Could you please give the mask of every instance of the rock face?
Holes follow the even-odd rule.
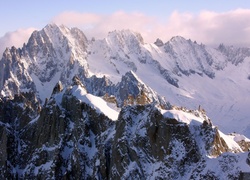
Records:
[[[164,118],[160,112],[151,105],[146,106],[140,106],[128,107],[122,110],[120,114],[120,118],[117,122],[116,127],[116,133],[114,137],[114,145],[112,151],[112,162],[111,173],[112,177],[117,178],[121,177],[125,179],[131,177],[140,179],[153,178],[152,174],[156,173],[158,178],[172,178],[181,177],[182,172],[184,175],[186,169],[192,164],[196,163],[201,159],[201,155],[199,151],[198,147],[191,134],[189,128],[185,125],[176,121]],[[171,171],[166,170],[170,167],[173,167]],[[176,152],[180,148],[184,148],[179,150],[184,152]],[[188,148],[188,152],[184,150]],[[180,156],[177,159],[176,156]]]
[[[24,141],[21,137],[22,134],[31,121],[38,116],[41,110],[41,106],[34,93],[24,93],[17,95],[15,95],[13,99],[4,98],[0,100],[0,140],[1,144],[0,151],[0,162],[1,162],[0,166],[1,172],[0,176],[2,179],[7,178],[13,178],[17,176],[17,166],[19,165],[20,159],[25,158],[21,156],[21,149],[25,146]],[[32,133],[31,136],[25,137],[25,139],[32,139]]]
[[[220,44],[218,48],[217,49],[221,52],[226,56],[227,56],[229,61],[236,65],[237,65],[243,62],[245,58],[250,56],[250,49],[248,48],[239,48],[231,46],[225,46],[224,44]]]
[[[62,88],[60,81],[56,86],[51,97],[42,107],[32,94],[26,94],[18,96],[11,100],[1,100],[1,112],[6,112],[1,118],[0,151],[1,155],[0,164],[1,171],[0,176],[7,178],[32,179],[30,178],[53,179],[110,179],[125,178],[140,179],[163,178],[173,179],[194,178],[235,178],[239,176],[241,163],[236,154],[224,155],[225,152],[235,152],[220,135],[217,128],[213,126],[208,118],[203,114],[195,111],[183,112],[188,113],[204,120],[201,124],[187,124],[174,118],[166,117],[154,103],[148,103],[141,105],[129,105],[122,108],[116,121],[111,120],[104,114],[94,109],[90,103],[82,98],[75,95],[73,90],[77,87],[84,89],[85,88],[78,78],[74,76],[72,86]],[[216,174],[216,169],[210,167],[207,155],[212,156],[217,159],[222,170],[220,174]],[[28,117],[23,118],[23,111],[19,111],[18,108],[24,109]],[[12,120],[8,118],[11,112],[17,114]],[[235,159],[228,164],[226,163],[228,158]],[[236,169],[232,174],[231,167]],[[245,161],[247,161],[247,157],[244,153]],[[20,101],[25,103],[20,106]],[[239,146],[237,151],[242,151]],[[36,111],[33,109],[41,109]]]
[[[12,97],[20,92],[20,89],[24,88],[31,89],[36,92],[36,88],[34,83],[29,75],[28,71],[25,66],[26,63],[22,60],[22,54],[23,52],[19,49],[17,49],[14,47],[11,48],[7,48],[5,52],[3,53],[3,57],[1,61],[0,62],[0,74],[1,72],[0,81],[0,88],[3,92],[4,90],[4,95],[8,97]],[[9,79],[12,79],[9,81],[5,81]]]
[[[171,108],[170,104],[166,101],[166,99],[160,96],[149,87],[145,84],[131,71],[127,73],[123,76],[122,77],[121,82],[118,83],[116,87],[116,92],[114,93],[117,98],[120,108],[121,106],[131,104],[129,105],[139,104],[143,104],[141,105],[148,104],[154,102],[159,104],[165,107],[166,108]]]
[[[154,43],[156,46],[160,47],[164,45],[163,41],[160,39],[158,37]]]

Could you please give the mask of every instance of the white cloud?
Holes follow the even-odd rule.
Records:
[[[206,44],[211,44],[213,45],[221,43],[236,45],[250,45],[250,40],[249,42],[250,34],[250,23],[249,19],[250,15],[250,10],[239,9],[233,11],[222,13],[218,13],[206,11],[202,11],[199,15],[186,14],[182,13],[174,12],[169,19],[168,23],[166,27],[167,32],[171,34],[179,34],[187,38],[191,38],[192,39],[197,40]]]
[[[198,14],[174,12],[168,17],[164,21],[160,21],[157,17],[148,16],[141,13],[126,13],[121,11],[108,15],[95,14],[87,13],[65,12],[55,17],[52,21],[58,24],[64,24],[71,27],[75,26],[81,28],[88,37],[94,36],[100,38],[104,38],[107,34],[110,31],[122,29],[130,29],[141,33],[146,42],[154,42],[156,38],[160,38],[164,41],[168,41],[171,37],[179,35],[184,37],[190,39],[210,45],[218,45],[219,43],[223,43],[231,45],[250,45],[250,9],[237,9],[229,12],[219,13],[208,11],[202,11]],[[161,17],[162,20],[165,17]]]
[[[26,29],[20,29],[13,32],[9,32],[7,33],[2,37],[0,37],[0,56],[1,58],[3,53],[7,47],[11,47],[14,46],[18,48],[23,46],[23,43],[26,43],[28,40],[31,34],[35,29],[33,28],[30,28]]]
[[[109,32],[114,30],[129,29],[139,32],[145,37],[147,37],[153,25],[155,24],[156,20],[155,18],[147,16],[143,14],[139,13],[126,13],[122,11],[118,11],[110,15],[100,15],[88,13],[82,13],[66,12],[59,15],[53,19],[53,22],[57,24],[63,24],[67,26],[73,27],[77,27],[83,30],[85,34],[91,38],[92,36],[100,38],[104,38],[107,34]]]

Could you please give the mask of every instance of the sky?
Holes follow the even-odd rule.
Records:
[[[180,0],[176,1],[170,0],[158,0],[154,1],[132,0],[121,1],[109,0],[73,0],[69,1],[63,0],[46,0],[40,1],[22,0],[14,0],[8,1],[0,0],[0,15],[1,19],[0,38],[0,53],[8,46],[14,45],[20,47],[23,43],[27,41],[31,33],[35,30],[40,30],[49,23],[63,24],[69,27],[77,27],[83,30],[87,37],[104,38],[109,31],[124,29],[129,29],[141,33],[145,42],[152,43],[156,38],[160,38],[165,42],[177,35],[182,36],[187,39],[195,40],[201,43],[213,46],[217,45],[221,43],[231,45],[250,46],[250,0],[193,0]]]

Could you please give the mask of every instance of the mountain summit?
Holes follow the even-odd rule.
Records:
[[[249,170],[250,158],[247,152],[250,145],[249,107],[250,103],[249,95],[250,49],[221,45],[216,49],[179,36],[174,37],[167,42],[163,42],[158,38],[155,43],[146,43],[140,34],[130,30],[112,31],[103,39],[88,39],[80,29],[50,24],[41,30],[33,32],[27,44],[20,48],[11,47],[6,49],[0,62],[0,139],[1,143],[0,176],[10,178],[31,178],[54,179],[60,178],[95,179],[130,178],[134,179],[157,178],[180,179],[205,179],[210,178],[235,179]]]

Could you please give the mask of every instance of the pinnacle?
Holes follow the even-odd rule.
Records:
[[[53,90],[52,94],[55,94],[61,92],[63,90],[63,86],[60,80],[55,86]]]

